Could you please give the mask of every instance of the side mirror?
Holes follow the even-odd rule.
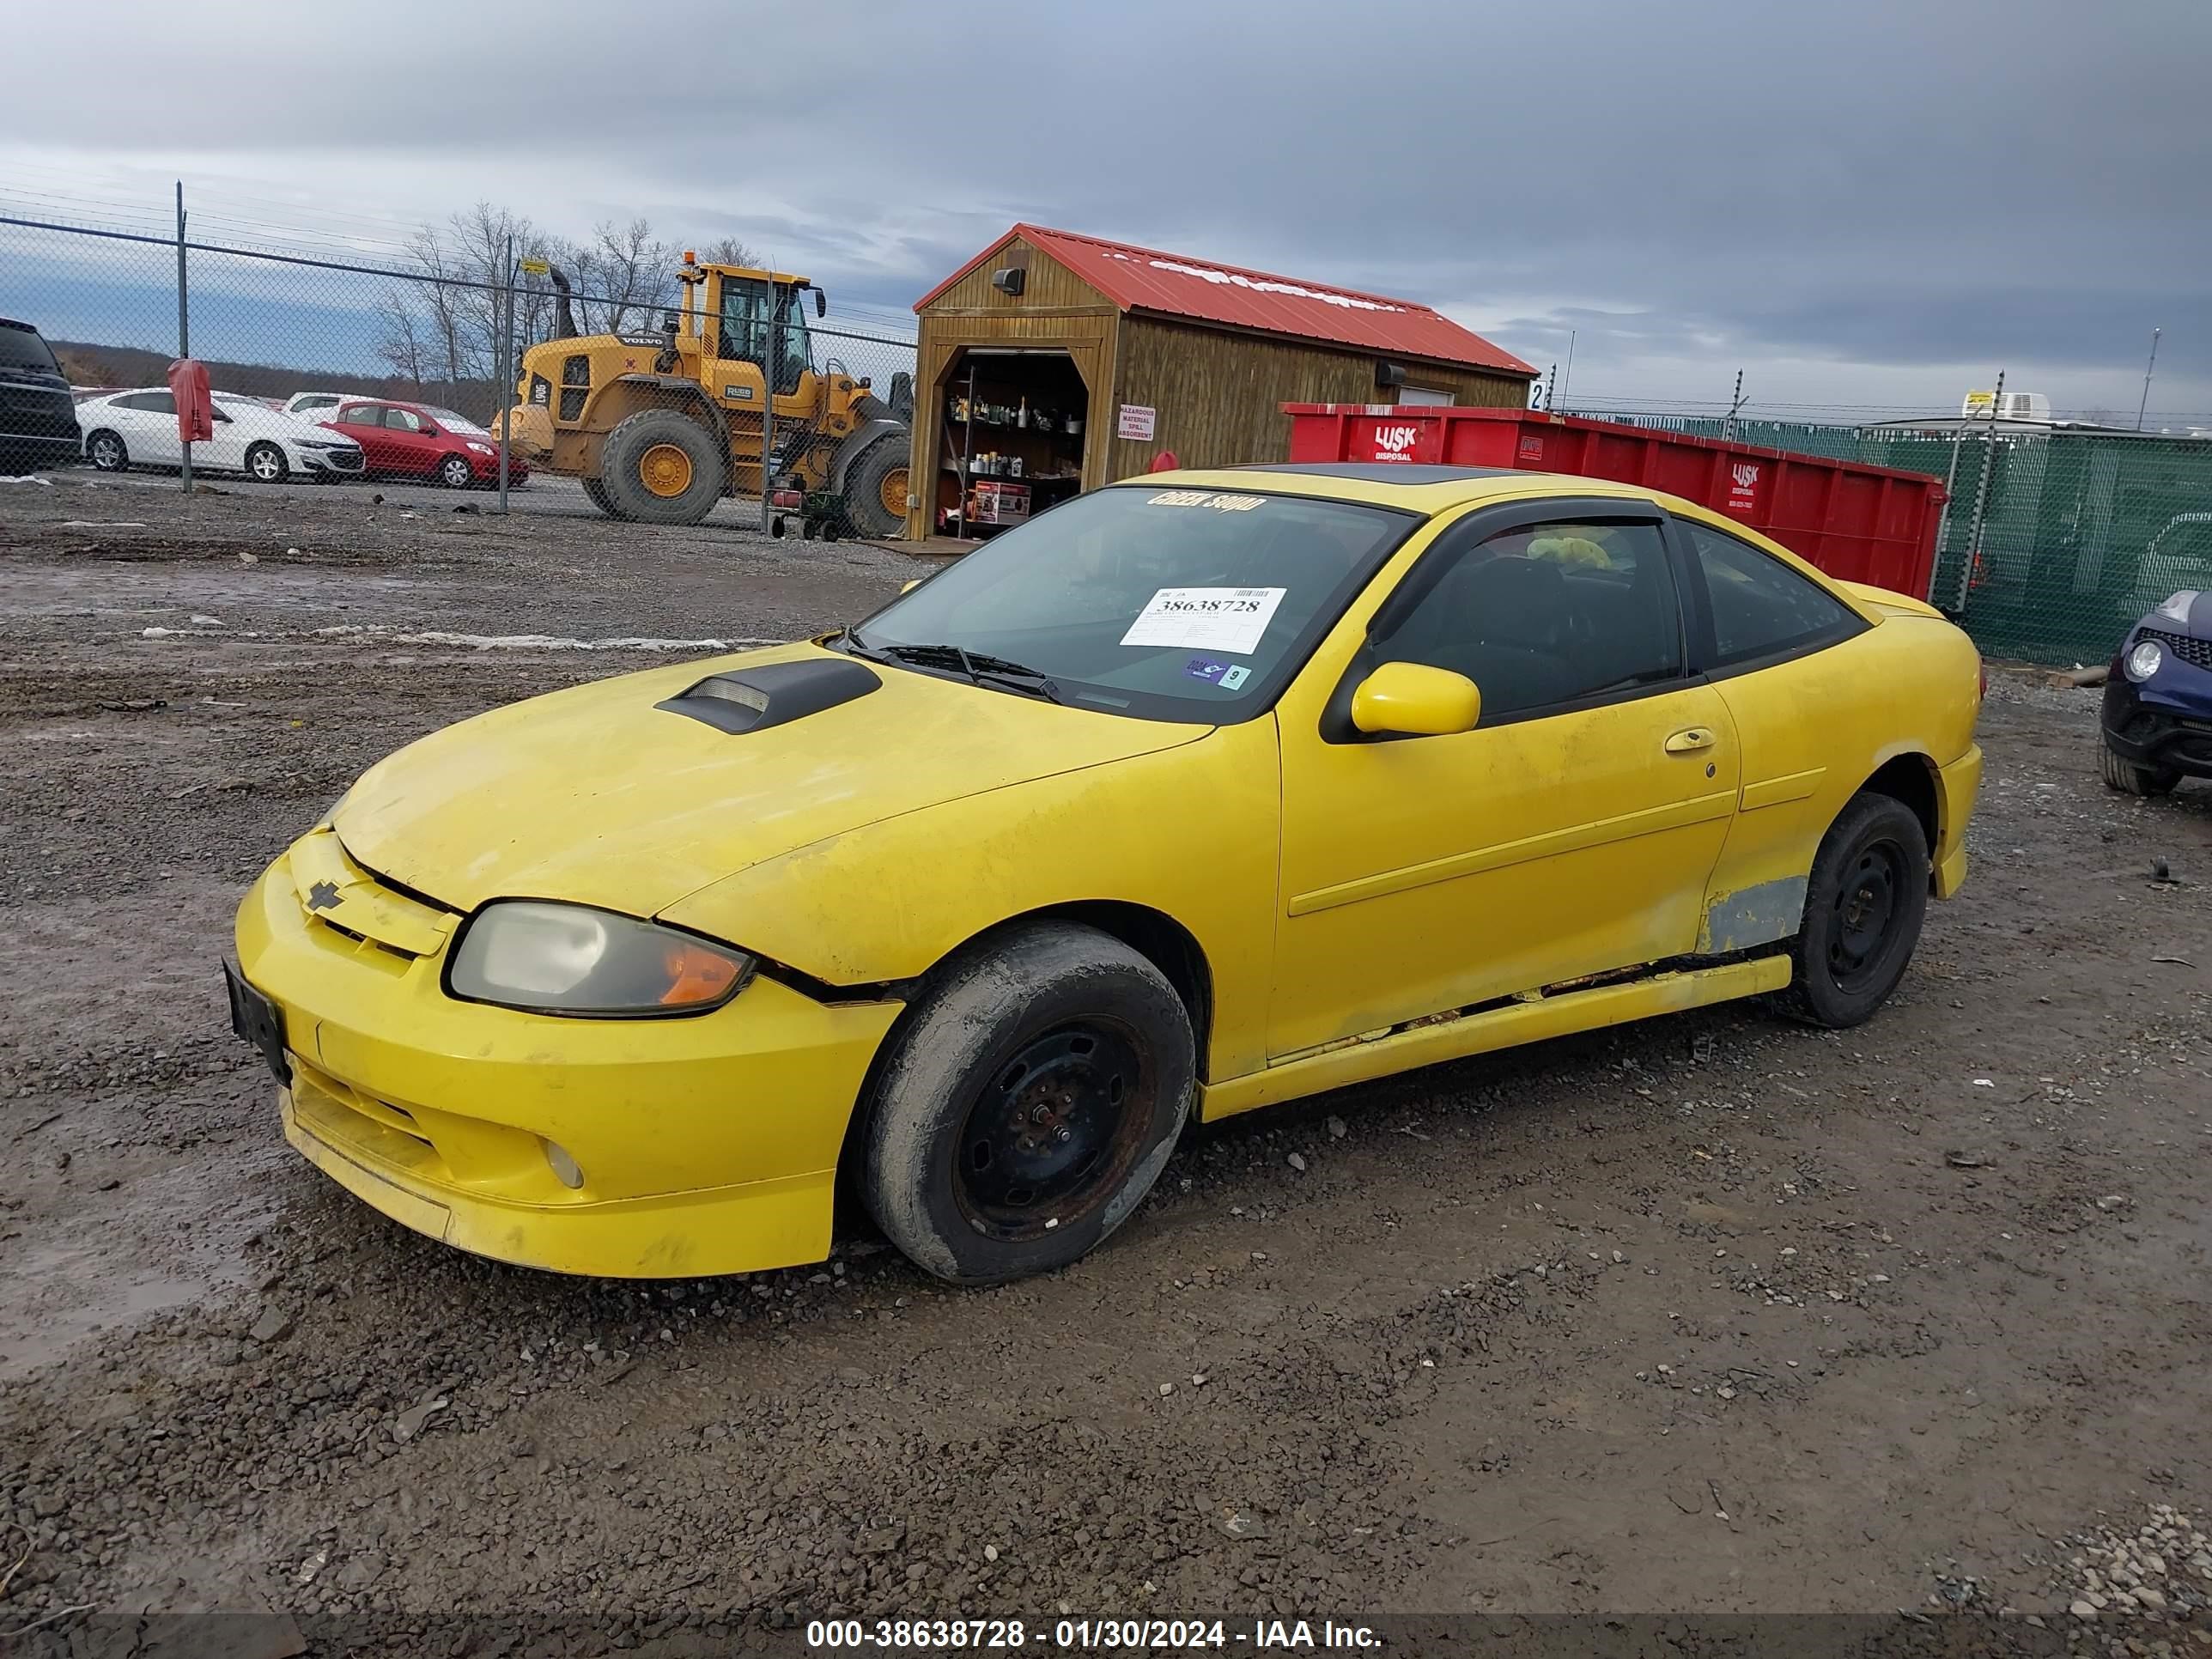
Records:
[[[815,306],[817,319],[826,317],[826,293],[818,288],[815,289]]]
[[[921,585],[921,579],[915,579],[908,581],[903,584],[900,591],[902,595],[910,592]]]
[[[1473,681],[1455,672],[1413,662],[1389,662],[1377,666],[1353,691],[1352,723],[1364,734],[1449,735],[1474,729],[1480,714],[1480,693]]]

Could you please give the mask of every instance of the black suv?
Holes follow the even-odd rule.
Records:
[[[17,474],[38,469],[76,465],[81,459],[81,438],[70,387],[42,337],[30,324],[0,317],[0,474]]]

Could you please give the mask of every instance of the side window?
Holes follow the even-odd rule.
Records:
[[[423,428],[423,422],[412,411],[388,406],[383,412],[383,424],[388,428],[411,433],[420,433]]]
[[[1473,679],[1481,694],[1483,726],[1520,713],[1671,681],[1683,672],[1680,610],[1660,532],[1656,525],[1554,522],[1501,533],[1452,555],[1434,583],[1385,635],[1369,641],[1370,662],[1408,661],[1448,669]]]
[[[114,400],[117,406],[138,411],[174,416],[173,395],[167,392],[149,392],[132,394]]]
[[[757,279],[726,278],[723,283],[718,356],[726,360],[763,362],[766,354],[767,309],[769,301],[767,284]]]
[[[1714,668],[1832,644],[1864,629],[1865,622],[1834,597],[1771,556],[1735,537],[1705,526],[1677,520],[1704,577],[1714,636]]]

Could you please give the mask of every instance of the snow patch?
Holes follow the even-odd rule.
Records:
[[[536,634],[488,635],[438,630],[397,632],[386,626],[349,624],[326,627],[313,630],[315,637],[373,636],[406,645],[441,646],[481,650],[496,649],[665,652],[717,652],[783,644],[786,641],[761,638],[708,638],[679,639],[653,636],[624,636],[592,640]]]

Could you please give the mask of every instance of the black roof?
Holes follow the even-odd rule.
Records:
[[[1227,471],[1282,473],[1356,479],[1364,482],[1424,485],[1511,475],[1516,469],[1493,467],[1396,463],[1341,462],[1334,463],[1294,463],[1245,465]]]

